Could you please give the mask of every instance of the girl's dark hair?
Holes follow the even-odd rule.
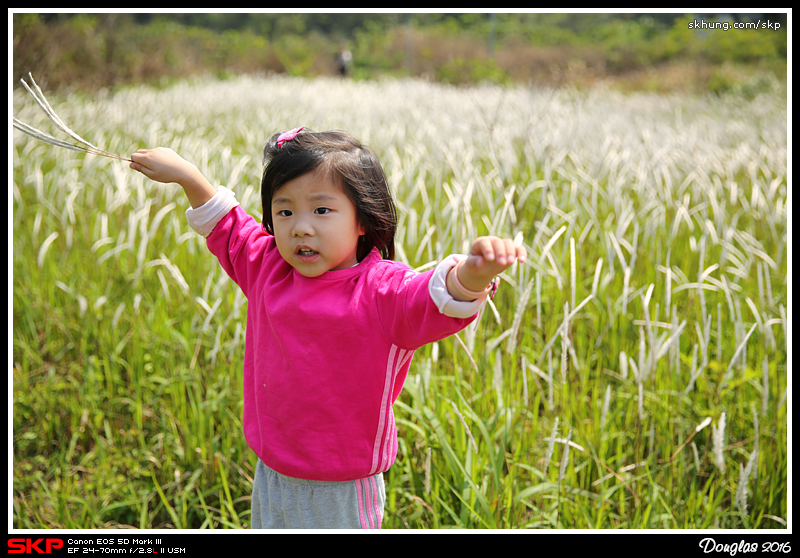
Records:
[[[335,182],[344,185],[344,190],[354,204],[357,222],[366,230],[357,248],[357,258],[359,262],[370,253],[373,247],[379,250],[383,258],[393,260],[395,255],[394,241],[397,224],[397,216],[384,171],[376,155],[354,137],[342,132],[311,132],[303,131],[278,148],[277,142],[279,134],[273,135],[266,143],[264,150],[264,166],[261,189],[263,225],[269,234],[274,234],[272,218],[271,204],[275,192],[288,181],[313,171],[328,171],[332,173]]]

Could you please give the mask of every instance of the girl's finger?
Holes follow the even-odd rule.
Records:
[[[495,240],[494,245],[495,257],[498,264],[503,265],[512,264],[516,254],[516,250],[511,239],[501,239],[499,238]]]
[[[494,259],[494,251],[492,247],[491,238],[487,237],[479,237],[473,244],[470,252],[472,255],[481,256],[484,260],[490,261]]]
[[[517,258],[519,261],[524,263],[526,261],[527,257],[526,249],[522,246],[517,246],[516,249]]]
[[[143,174],[149,178],[151,177],[151,169],[140,163],[132,162],[129,164],[130,168]]]

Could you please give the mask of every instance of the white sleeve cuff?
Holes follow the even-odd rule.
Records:
[[[232,191],[221,185],[214,196],[200,207],[196,208],[190,208],[186,210],[186,216],[191,228],[206,238],[218,223],[230,210],[239,205]]]
[[[447,257],[436,267],[429,283],[429,293],[434,303],[442,314],[452,317],[465,319],[471,317],[481,310],[485,304],[487,299],[487,294],[473,301],[459,301],[454,299],[447,289],[446,281],[448,273],[458,262],[467,258],[467,256],[455,254]]]

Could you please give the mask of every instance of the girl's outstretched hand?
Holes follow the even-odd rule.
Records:
[[[130,168],[140,172],[154,181],[165,183],[179,183],[198,169],[171,149],[161,147],[153,149],[140,149],[131,155]]]
[[[504,239],[496,237],[480,237],[474,242],[464,266],[476,274],[489,276],[491,278],[507,269],[517,261],[524,262],[526,257],[526,252],[523,246],[516,246],[514,239]]]
[[[187,161],[169,148],[160,147],[153,149],[141,149],[131,155],[130,167],[155,181],[163,183],[176,183],[182,186],[192,207],[197,208],[204,204],[215,194],[216,190],[205,178],[195,165]]]
[[[490,236],[480,237],[474,242],[466,260],[451,271],[450,275],[457,273],[458,281],[468,290],[478,292],[483,291],[491,282],[494,277],[507,269],[517,262],[526,262],[526,252],[524,247],[516,244],[514,240]],[[452,288],[453,284],[452,279],[449,275],[447,285],[451,295],[458,300],[465,300],[464,297],[459,296],[458,289]]]

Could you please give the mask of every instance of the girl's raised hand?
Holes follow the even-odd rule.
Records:
[[[182,180],[196,171],[196,167],[181,157],[171,149],[161,147],[153,149],[140,149],[131,155],[130,168],[140,172],[154,181],[165,183],[176,183],[180,184]]]
[[[130,167],[155,181],[163,183],[176,183],[182,186],[192,207],[196,208],[201,206],[214,196],[216,189],[207,181],[194,164],[188,162],[171,149],[160,147],[153,149],[141,149],[131,155]]]
[[[485,290],[494,277],[507,269],[517,262],[526,262],[526,252],[523,246],[519,245],[512,239],[506,239],[490,236],[478,238],[473,244],[466,260],[450,272],[458,274],[458,281],[468,290],[478,292]],[[451,289],[452,283],[448,276],[448,290],[457,299],[464,299],[457,295],[457,289]]]
[[[478,276],[488,277],[490,281],[496,275],[504,271],[518,261],[525,262],[526,252],[523,246],[517,246],[514,240],[490,236],[480,237],[474,242],[463,267],[468,271]]]

